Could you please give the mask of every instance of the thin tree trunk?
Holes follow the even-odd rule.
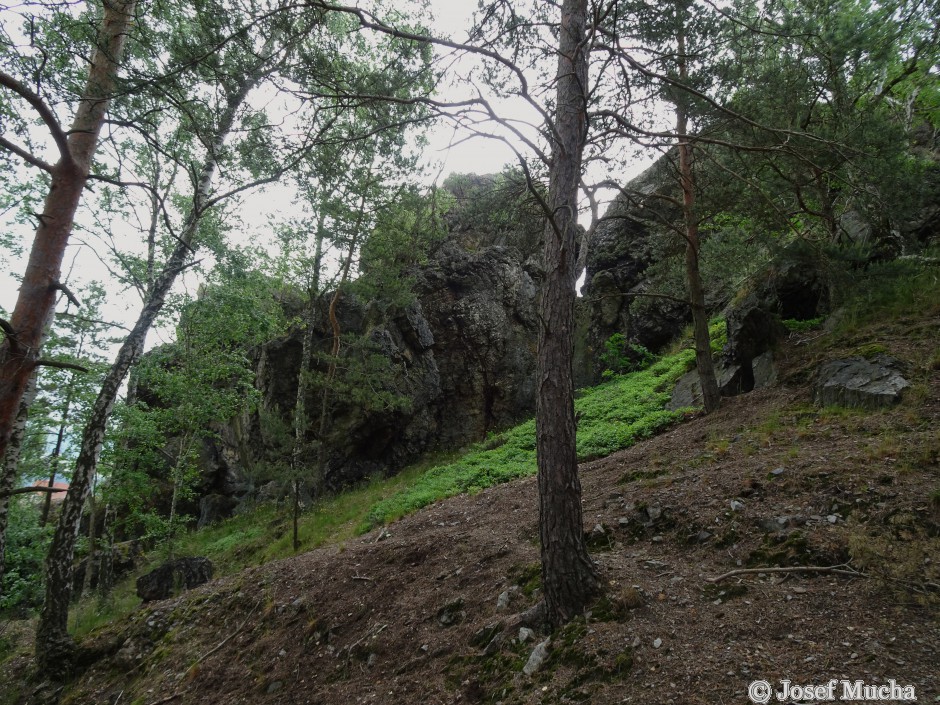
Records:
[[[100,597],[104,598],[110,593],[113,579],[113,562],[114,540],[112,521],[113,510],[110,504],[105,504],[103,515],[102,535],[105,545],[100,554],[97,591]]]
[[[320,270],[322,265],[325,219],[325,194],[321,201],[317,227],[313,269],[308,280],[306,307],[304,314],[305,329],[302,340],[301,362],[298,373],[298,385],[293,416],[294,439],[291,457],[293,500],[292,522],[293,528],[293,548],[296,552],[300,547],[299,535],[301,468],[307,425],[306,398],[310,390],[309,375],[312,363],[314,340],[316,309],[320,285]]]
[[[364,218],[366,196],[372,180],[365,186],[360,201],[356,224],[350,242],[348,252],[342,267],[341,276],[330,302],[328,316],[332,333],[331,355],[321,397],[321,404],[318,427],[317,462],[315,481],[313,489],[314,497],[319,497],[324,483],[326,452],[325,438],[328,416],[330,392],[337,369],[337,362],[340,351],[341,333],[336,311],[343,287],[347,281],[351,264],[357,247]]]
[[[66,397],[64,401],[64,406],[57,433],[56,442],[50,457],[50,465],[48,485],[49,489],[53,487],[58,471],[64,437],[67,426],[74,389],[71,383],[66,391]],[[51,509],[51,502],[52,494],[48,493],[44,500],[40,522],[41,526],[45,526],[48,520]]]
[[[261,76],[261,70],[246,78],[229,98],[225,111],[220,118],[213,147],[202,167],[191,209],[177,244],[150,291],[146,302],[133,329],[123,343],[114,362],[106,375],[85,427],[70,486],[62,505],[57,526],[46,562],[45,598],[37,627],[36,640],[36,658],[39,669],[51,678],[62,678],[70,673],[74,665],[75,645],[67,630],[74,552],[83,507],[95,473],[108,422],[119,390],[124,378],[143,352],[147,333],[163,306],[167,295],[191,253],[204,207],[209,198],[212,179],[217,167],[217,158],[234,124],[237,111]]]
[[[186,475],[186,469],[195,440],[195,431],[185,433],[180,443],[180,449],[175,466],[172,471],[173,488],[168,526],[167,545],[167,560],[173,560],[175,556],[175,545],[177,514],[179,499]]]
[[[700,242],[695,210],[694,180],[692,170],[691,148],[687,134],[688,120],[686,96],[680,93],[676,100],[676,109],[680,181],[683,198],[683,214],[686,244],[686,274],[693,320],[696,366],[699,375],[705,411],[711,413],[719,408],[721,399],[712,356],[704,289],[699,269],[700,255]],[[680,15],[677,32],[679,80],[684,84],[688,82],[684,17]],[[684,6],[681,1],[677,5],[677,12],[684,14]]]
[[[545,225],[544,268],[540,306],[541,321],[537,360],[537,446],[541,552],[545,616],[550,625],[557,626],[580,614],[603,589],[595,566],[588,553],[584,537],[580,486],[577,463],[572,364],[575,291],[577,205],[582,157],[587,126],[587,93],[586,0],[564,0],[560,27],[555,127],[548,202],[552,212]]]
[[[60,128],[50,126],[59,142],[60,159],[50,170],[51,183],[35,234],[28,263],[9,325],[10,331],[0,345],[0,458],[4,457],[12,433],[14,421],[37,361],[45,332],[45,324],[54,308],[57,290],[60,286],[61,266],[78,206],[88,177],[123,52],[126,37],[134,15],[136,0],[105,0],[104,12],[84,91],[67,138]],[[11,79],[3,84],[21,95],[31,93],[28,88]]]

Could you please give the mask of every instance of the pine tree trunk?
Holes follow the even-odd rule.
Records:
[[[545,225],[544,268],[540,306],[541,323],[537,358],[537,447],[542,571],[546,620],[556,627],[580,614],[602,590],[597,570],[588,553],[584,537],[580,485],[577,466],[572,365],[575,288],[577,204],[587,117],[587,91],[586,0],[563,0],[557,76],[557,109],[550,175],[549,204],[553,213]]]
[[[136,0],[107,0],[84,91],[59,160],[50,171],[51,182],[10,323],[14,336],[6,336],[0,346],[0,458],[4,457],[12,433],[14,421],[39,356],[47,322],[55,304],[57,288],[60,284],[61,266],[78,206],[88,177],[123,52],[126,37],[133,19]]]
[[[686,245],[686,274],[693,320],[696,365],[703,394],[703,404],[707,414],[719,409],[721,399],[712,356],[704,289],[699,269],[700,255],[700,241],[695,210],[695,199],[691,149],[687,133],[688,125],[688,113],[685,96],[681,94],[677,97],[676,108],[680,183],[683,196],[683,216]],[[678,64],[680,81],[685,84],[688,80],[684,23],[684,17],[680,17],[678,32]],[[677,7],[677,12],[685,13],[681,3]]]

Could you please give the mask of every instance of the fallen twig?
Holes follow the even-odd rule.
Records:
[[[148,704],[149,705],[162,705],[166,703],[181,697],[184,693],[178,692],[171,695],[165,697],[161,699]]]
[[[255,612],[261,603],[260,598],[249,613],[236,630],[209,651],[198,658],[189,667],[186,672],[188,674],[200,663],[219,650],[229,641],[241,632],[249,620]],[[158,705],[155,703],[152,705]]]
[[[350,578],[356,581],[373,582],[374,584],[375,580],[374,579],[366,576],[354,575]]]
[[[844,564],[830,567],[818,566],[775,567],[742,569],[737,569],[713,578],[707,578],[705,582],[714,583],[720,582],[728,578],[740,575],[766,573],[781,573],[812,572],[842,574],[857,577],[869,577],[867,574],[854,570]]]
[[[368,631],[361,638],[345,647],[343,648],[347,653],[347,661],[352,656],[352,652],[354,648],[367,639],[376,637],[390,625],[384,624],[377,629]]]

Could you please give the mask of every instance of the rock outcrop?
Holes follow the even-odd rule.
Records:
[[[715,371],[721,396],[727,397],[734,396],[756,389],[772,386],[777,380],[777,370],[773,360],[772,352],[768,350],[753,358],[747,377],[742,367],[724,359],[718,361]],[[698,371],[693,369],[681,377],[677,382],[666,408],[670,410],[701,406],[703,397]],[[746,383],[748,388],[744,389]]]
[[[614,201],[593,233],[585,259],[585,274],[577,313],[581,338],[575,364],[578,385],[589,385],[597,382],[604,368],[598,356],[604,351],[604,343],[614,334],[621,333],[631,342],[656,352],[676,337],[692,319],[689,307],[680,301],[645,296],[656,288],[652,277],[654,265],[681,245],[660,227],[661,219],[672,217],[663,208],[657,195],[675,188],[667,173],[668,161],[661,160],[626,186],[625,193]]]
[[[363,302],[350,293],[341,297],[337,313],[342,331],[367,339],[371,354],[380,355],[389,373],[380,390],[397,398],[398,404],[372,405],[341,397],[333,399],[326,456],[325,486],[333,491],[376,474],[389,475],[430,451],[455,448],[483,439],[489,431],[510,425],[533,414],[535,396],[534,379],[537,338],[537,260],[529,253],[510,245],[484,245],[460,232],[444,241],[427,263],[411,272],[415,300],[405,308],[383,308],[381,302]],[[266,457],[285,457],[261,416],[272,414],[287,424],[295,401],[303,334],[299,329],[256,350],[256,383],[262,394],[261,411],[233,421],[220,431],[204,454],[201,523],[210,523],[231,510],[225,496],[254,496],[263,485],[266,496],[277,497],[283,494],[264,477]],[[325,313],[317,326],[317,339],[327,341],[329,328]],[[308,398],[308,408],[319,409],[318,398]]]

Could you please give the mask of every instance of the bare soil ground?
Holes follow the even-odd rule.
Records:
[[[173,600],[144,606],[127,622],[95,638],[112,651],[61,692],[61,702],[81,704],[396,703],[747,703],[750,682],[825,684],[834,679],[914,686],[918,702],[940,702],[940,492],[940,372],[924,362],[936,354],[936,320],[929,335],[910,337],[901,329],[877,342],[911,363],[915,385],[903,404],[888,411],[843,413],[813,408],[807,383],[817,360],[794,340],[780,352],[781,386],[727,400],[719,413],[693,419],[633,448],[582,466],[585,527],[609,593],[587,615],[551,636],[550,658],[534,676],[521,673],[535,642],[520,643],[512,617],[538,600],[537,498],[534,478],[447,500],[360,538],[220,579]],[[709,579],[738,569],[839,565],[861,573],[755,571],[709,583]],[[23,686],[22,702],[47,702],[55,690],[32,683]],[[502,592],[509,605],[496,609]]]

